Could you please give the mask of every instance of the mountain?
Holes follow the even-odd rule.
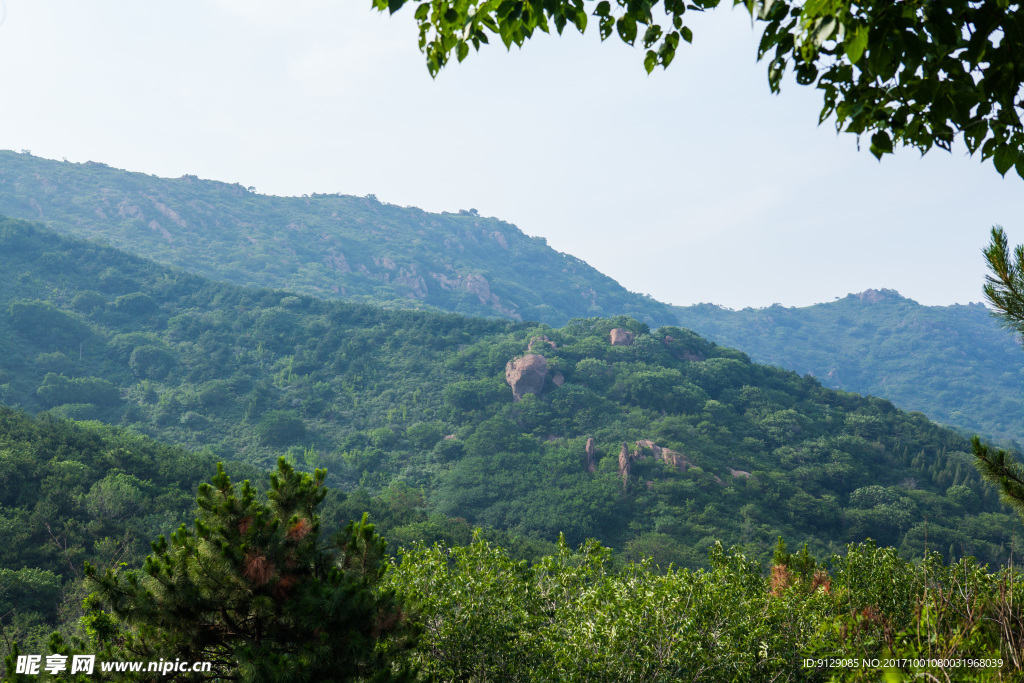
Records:
[[[715,539],[744,545],[753,557],[768,558],[780,535],[821,555],[868,536],[910,555],[927,547],[996,563],[1007,560],[1019,523],[978,476],[965,438],[884,401],[826,388],[811,377],[751,362],[747,355],[673,326],[656,329],[628,317],[574,319],[560,329],[534,323],[375,307],[214,281],[97,244],[61,236],[22,220],[0,220],[0,341],[0,401],[54,417],[97,420],[217,457],[265,468],[282,454],[305,467],[325,466],[351,517],[370,509],[395,546],[418,540],[468,539],[470,526],[485,526],[516,539],[526,557],[563,533],[572,545],[594,537],[620,550],[625,560],[650,555],[663,565],[702,566]],[[1,457],[0,485],[10,476]]]
[[[299,197],[279,197],[258,194],[242,186],[187,176],[169,179],[119,170],[94,161],[81,164],[54,161],[0,150],[0,215],[43,221],[57,232],[101,239],[122,249],[219,280],[240,284],[287,289],[297,293],[405,308],[431,308],[469,314],[562,324],[572,317],[627,314],[655,325],[674,321],[670,306],[627,290],[579,259],[550,249],[542,237],[528,237],[512,224],[478,215],[474,210],[437,214],[381,203],[376,198],[321,194]]]
[[[888,290],[873,290],[811,307],[729,310],[710,305],[673,307],[625,290],[613,280],[571,256],[549,249],[542,238],[529,238],[512,225],[468,211],[438,215],[381,203],[374,199],[325,194],[292,198],[261,195],[239,185],[185,177],[172,180],[114,169],[99,163],[67,163],[0,151],[0,214],[43,221],[56,232],[99,239],[118,248],[215,279],[238,284],[286,289],[323,298],[377,304],[392,308],[448,311],[560,325],[575,317],[628,315],[650,326],[682,325],[720,343],[747,351],[754,360],[817,377],[825,386],[883,397],[963,432],[1007,442],[1024,443],[1024,357],[1014,336],[1001,330],[982,305],[925,307]]]
[[[680,323],[717,342],[745,350],[754,360],[816,376],[825,386],[886,398],[903,408],[921,412],[966,434],[979,434],[1002,441],[1024,443],[1024,354],[1018,337],[1000,328],[985,305],[924,306],[889,289],[852,294],[833,302],[798,308],[788,308],[777,305],[762,309],[731,310],[707,304],[676,308]]]

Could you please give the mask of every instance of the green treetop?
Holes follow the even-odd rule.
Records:
[[[110,571],[101,577],[91,566],[86,568],[97,589],[90,600],[93,612],[85,618],[98,640],[123,652],[123,659],[211,661],[214,669],[191,680],[298,681],[407,680],[408,672],[394,672],[378,653],[377,644],[387,638],[400,647],[410,640],[403,614],[392,592],[374,590],[384,571],[385,544],[365,518],[350,524],[329,543],[323,543],[317,509],[324,497],[324,469],[310,475],[295,471],[281,458],[264,503],[247,480],[238,489],[219,465],[211,484],[201,485],[198,498],[199,514],[194,531],[183,526],[168,539],[158,538],[141,574],[122,576]]]

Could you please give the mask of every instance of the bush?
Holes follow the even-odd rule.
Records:
[[[264,416],[256,426],[256,433],[259,440],[267,446],[276,447],[287,447],[303,440],[306,434],[305,425],[296,413],[289,411],[271,411]]]
[[[132,352],[129,359],[129,366],[138,377],[145,379],[163,379],[168,375],[175,365],[175,360],[172,354],[165,349],[155,346],[146,345],[135,348]]]
[[[46,375],[42,384],[37,390],[37,394],[43,402],[50,406],[79,403],[91,403],[103,406],[114,406],[121,402],[119,389],[113,384],[107,380],[94,377],[71,378],[51,372]]]

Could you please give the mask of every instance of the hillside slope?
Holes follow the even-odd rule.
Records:
[[[0,215],[43,221],[57,232],[101,239],[130,252],[216,279],[238,284],[279,288],[324,297],[406,308],[432,308],[463,313],[562,324],[572,317],[627,314],[654,325],[672,322],[671,307],[627,290],[579,259],[550,249],[543,238],[529,238],[513,225],[468,211],[438,214],[381,203],[374,198],[324,194],[307,197],[280,197],[257,194],[241,186],[191,177],[168,179],[115,169],[99,163],[74,164],[0,150]]]
[[[825,386],[886,398],[905,409],[922,411],[932,419],[970,434],[976,433],[999,440],[1024,443],[1024,355],[1017,336],[1000,329],[985,305],[924,306],[891,290],[870,290],[835,301],[802,308],[773,307],[735,311],[709,305],[676,308],[680,323],[717,342],[745,350],[754,360],[816,376]]]
[[[812,307],[730,311],[709,305],[672,307],[630,292],[579,260],[548,248],[540,238],[528,238],[511,224],[470,214],[434,214],[380,203],[373,199],[330,195],[290,198],[259,195],[240,186],[186,177],[174,180],[117,170],[98,163],[64,163],[0,151],[0,214],[42,220],[57,232],[100,239],[125,250],[216,279],[244,285],[283,288],[320,297],[379,304],[392,308],[433,309],[562,325],[571,318],[627,314],[650,325],[681,324],[719,342],[748,351],[755,360],[819,377],[826,386],[883,397],[965,432],[1024,444],[1024,393],[1021,385],[1024,356],[1012,336],[1000,329],[981,306],[924,307],[891,293],[872,292]]]
[[[661,564],[700,565],[714,540],[744,544],[753,555],[767,558],[780,534],[821,554],[868,536],[916,555],[926,546],[999,563],[1009,555],[1019,523],[1000,503],[995,491],[978,480],[965,439],[891,403],[824,388],[815,379],[751,362],[747,356],[671,326],[656,331],[629,317],[575,320],[562,328],[427,312],[398,311],[214,282],[105,247],[56,235],[24,221],[0,220],[0,278],[12,286],[0,290],[0,401],[57,415],[125,425],[138,432],[263,467],[283,453],[306,467],[327,466],[331,484],[348,492],[347,505],[393,516],[388,538],[399,545],[420,538],[451,538],[478,524],[547,544],[563,532],[573,545],[593,536],[622,551],[626,559],[652,554]]]

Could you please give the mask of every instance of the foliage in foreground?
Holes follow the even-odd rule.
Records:
[[[828,572],[805,553],[789,554],[781,541],[770,574],[739,552],[712,547],[709,570],[672,569],[660,574],[646,561],[613,571],[608,550],[591,541],[573,552],[563,541],[556,553],[531,566],[511,559],[502,549],[477,538],[469,547],[413,546],[392,567],[384,583],[404,601],[424,631],[419,647],[401,656],[440,681],[835,681],[878,680],[884,671],[896,680],[1020,681],[1024,640],[1024,585],[1018,572],[1007,568],[992,573],[968,557],[948,566],[933,552],[916,565],[900,559],[893,548],[877,548],[873,543],[849,544],[845,554],[832,557]],[[942,667],[929,660],[963,660],[960,667]],[[846,666],[827,665],[838,658]]]
[[[1019,58],[1024,12],[1020,4],[1002,0],[938,2],[892,2],[888,0],[831,0],[823,3],[798,0],[733,0],[732,6],[742,5],[763,28],[756,58],[768,60],[768,83],[775,93],[790,67],[798,83],[818,88],[824,98],[819,120],[835,119],[837,130],[870,137],[870,152],[880,159],[896,145],[912,146],[924,154],[935,146],[948,151],[956,138],[961,138],[971,153],[979,152],[983,160],[991,158],[1000,175],[1013,168],[1024,178],[1024,124],[1021,119]],[[454,56],[460,62],[492,37],[499,37],[506,47],[521,46],[536,33],[573,27],[583,33],[593,19],[602,40],[616,35],[629,45],[640,43],[645,49],[644,66],[649,74],[656,66],[669,67],[681,42],[694,38],[687,21],[693,13],[716,8],[722,0],[527,0],[519,3],[502,0],[372,0],[373,8],[393,13],[406,5],[413,6],[419,29],[419,48],[425,53],[428,68],[433,76]]]
[[[394,670],[377,645],[386,641],[401,652],[414,636],[391,589],[377,587],[386,569],[386,545],[365,516],[326,542],[322,537],[318,509],[326,494],[323,469],[310,475],[297,472],[281,458],[265,500],[260,499],[248,480],[236,488],[220,465],[212,483],[199,486],[199,516],[192,531],[183,525],[168,539],[161,535],[154,543],[141,573],[107,570],[103,575],[87,563],[85,571],[95,592],[85,600],[89,611],[80,621],[90,642],[72,638],[73,650],[100,654],[102,660],[212,662],[212,670],[201,674],[181,674],[181,680],[303,681],[409,681],[409,670]],[[59,636],[50,642],[51,652],[60,650],[64,642]],[[8,658],[8,675],[20,679],[11,669],[14,658]]]

